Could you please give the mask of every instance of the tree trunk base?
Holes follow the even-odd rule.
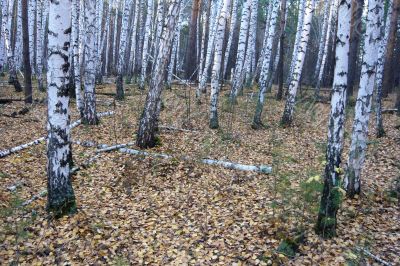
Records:
[[[123,77],[122,75],[118,75],[116,82],[116,99],[119,100],[123,100],[125,98],[123,84]]]

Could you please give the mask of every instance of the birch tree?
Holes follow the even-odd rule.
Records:
[[[383,126],[382,111],[382,95],[383,90],[382,86],[384,66],[389,33],[390,33],[391,21],[390,19],[392,15],[393,5],[393,0],[390,0],[386,3],[388,4],[387,9],[387,13],[385,25],[381,27],[382,31],[381,32],[382,37],[379,45],[377,66],[376,73],[376,80],[375,84],[376,88],[376,137],[379,138],[385,136],[385,131]]]
[[[162,37],[160,43],[158,55],[155,61],[155,65],[150,82],[150,88],[146,100],[144,109],[140,119],[136,142],[139,147],[143,148],[154,147],[156,144],[156,131],[158,126],[158,122],[160,110],[161,99],[160,99],[162,90],[164,86],[163,84],[165,71],[169,57],[176,25],[177,21],[177,17],[179,13],[181,0],[166,0],[169,5],[168,12],[164,26]]]
[[[250,15],[250,11],[251,5],[253,0],[248,0],[244,2],[241,23],[239,35],[238,47],[235,68],[233,76],[232,86],[230,94],[230,101],[233,102],[235,101],[239,91],[243,85],[244,79],[244,67],[246,51],[247,36],[248,34]]]
[[[331,3],[331,6],[329,11],[329,15],[326,28],[326,31],[323,43],[324,43],[323,50],[321,53],[322,54],[321,59],[321,63],[317,62],[317,66],[316,71],[318,71],[318,75],[317,80],[315,91],[315,99],[318,99],[322,82],[323,76],[328,55],[328,48],[330,40],[332,24],[332,20],[334,11],[336,7],[337,0],[333,0]]]
[[[226,47],[224,58],[224,63],[223,68],[222,75],[223,79],[226,75],[227,68],[229,59],[231,52],[231,48],[233,39],[234,31],[236,27],[237,23],[237,19],[238,15],[237,16],[238,10],[238,0],[231,0],[233,1],[232,6],[231,19],[229,29],[228,35],[229,33],[228,41]]]
[[[224,41],[227,15],[230,9],[231,0],[223,0],[223,2],[219,16],[217,19],[218,24],[215,39],[216,37],[215,46],[215,52],[213,65],[211,79],[211,89],[210,112],[210,120],[209,125],[211,129],[216,129],[219,127],[218,116],[218,100],[220,88],[220,78]]]
[[[76,104],[77,109],[82,118],[83,114],[84,107],[81,90],[81,78],[80,65],[79,42],[79,27],[80,5],[80,0],[72,0],[71,10],[72,18],[71,40],[72,42],[73,64],[74,82],[75,86]]]
[[[211,64],[213,52],[214,52],[215,36],[217,24],[216,21],[217,16],[218,18],[218,13],[220,4],[220,0],[215,0],[217,1],[214,1],[211,7],[212,11],[209,28],[209,32],[207,48],[203,70],[201,72],[200,78],[199,85],[196,91],[196,97],[199,101],[201,92],[202,93],[206,93],[206,83],[208,78],[208,74],[209,68]],[[200,63],[201,67],[202,63]]]
[[[384,7],[383,0],[369,0],[366,27],[366,32],[364,37],[365,41],[363,55],[363,59],[360,82],[358,94],[355,109],[355,116],[353,124],[351,139],[351,143],[348,162],[348,168],[345,176],[344,183],[348,196],[352,197],[356,194],[359,194],[361,189],[361,173],[365,158],[367,142],[369,118],[370,116],[373,92],[376,74],[377,58],[377,52],[381,37],[380,32],[380,28],[382,24]]]
[[[98,120],[96,112],[95,84],[96,76],[96,36],[97,31],[96,8],[96,0],[85,0],[84,2],[86,31],[85,32],[85,45],[84,50],[85,56],[84,83],[84,100],[83,121],[85,124],[94,125],[98,123]]]
[[[9,4],[11,3],[7,3],[7,0],[2,0],[2,35],[4,39],[6,52],[7,56],[8,69],[9,73],[9,83],[13,85],[15,89],[15,91],[20,92],[22,91],[22,87],[19,82],[17,74],[17,70],[16,65],[14,54],[11,47],[11,41],[10,36],[11,24],[12,16],[10,16],[9,9]]]
[[[124,99],[123,78],[123,73],[125,65],[125,54],[127,45],[128,27],[129,15],[132,4],[132,0],[125,0],[125,2],[122,20],[122,25],[120,42],[119,51],[119,55],[117,71],[117,79],[116,84],[117,90],[116,97],[119,101],[120,100]]]
[[[320,69],[322,64],[322,60],[325,52],[325,41],[328,35],[328,27],[330,23],[330,17],[331,11],[330,13],[331,7],[330,2],[331,1],[324,1],[323,21],[320,32],[321,32],[320,37],[319,43],[317,60],[315,70],[314,76],[314,80],[317,81],[319,76]],[[337,1],[335,0],[331,2]]]
[[[302,30],[304,25],[304,18],[306,9],[306,5],[307,1],[299,1],[299,9],[297,26],[293,51],[291,59],[291,65],[290,63],[289,73],[288,77],[287,84],[290,84],[293,74],[294,69],[297,59],[298,51],[301,41]]]
[[[296,59],[289,88],[288,96],[286,102],[285,108],[281,122],[284,125],[289,125],[292,123],[295,104],[295,100],[300,81],[301,76],[304,64],[305,55],[307,50],[310,33],[312,16],[314,11],[315,0],[307,0],[306,2],[304,18],[303,25],[301,33],[300,44],[296,55]]]
[[[37,6],[36,0],[29,0],[29,9],[27,13],[29,19],[28,23],[29,29],[29,52],[31,68],[31,69],[34,75],[35,73],[35,67],[34,69],[35,63],[34,57],[35,51],[35,24],[36,4]]]
[[[68,62],[70,45],[71,9],[71,0],[60,0],[58,1],[50,1],[49,8],[49,25],[48,46],[49,50],[47,79],[48,81],[48,112],[47,169],[47,182],[48,200],[47,207],[48,211],[52,212],[57,216],[75,212],[76,208],[74,191],[73,191],[70,172],[72,153],[70,147],[70,133],[69,126],[70,122],[68,86],[69,78],[69,69],[70,63]]]
[[[322,194],[320,207],[316,229],[317,233],[326,237],[332,237],[336,235],[336,215],[339,207],[341,194],[340,191],[340,169],[342,160],[341,156],[343,148],[343,140],[345,125],[345,109],[346,105],[348,70],[350,27],[351,0],[345,0],[340,2],[338,13],[338,28],[336,38],[336,60],[331,100],[331,108],[328,128],[328,132],[326,156],[326,162],[324,174],[324,186]]]
[[[251,82],[252,76],[252,71],[254,71],[254,67],[256,44],[257,20],[258,16],[258,0],[252,0],[251,7],[250,26],[249,24],[248,37],[246,51],[244,66],[244,71],[246,86],[249,86]]]
[[[45,88],[43,82],[43,39],[44,35],[43,28],[44,28],[42,24],[43,24],[45,20],[43,20],[43,8],[44,1],[42,0],[37,0],[36,16],[37,20],[36,25],[36,73],[38,85],[38,90],[41,91],[45,91]]]
[[[271,14],[271,18],[268,26],[267,24],[268,32],[265,34],[268,34],[265,50],[265,53],[263,61],[260,75],[259,86],[259,90],[256,109],[253,121],[252,127],[255,129],[262,127],[261,117],[264,105],[265,95],[266,92],[268,79],[272,79],[271,78],[272,73],[269,73],[269,70],[271,62],[273,45],[273,41],[275,36],[276,30],[276,25],[278,17],[279,10],[280,4],[280,0],[273,0],[271,3],[272,7]]]
[[[145,27],[144,40],[142,54],[143,58],[142,59],[142,63],[140,81],[139,88],[143,90],[144,89],[147,69],[148,63],[149,53],[149,45],[151,33],[152,23],[153,14],[154,10],[154,4],[153,0],[148,0],[147,3],[147,11]]]

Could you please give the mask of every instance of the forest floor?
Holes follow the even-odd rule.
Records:
[[[163,93],[163,108],[160,124],[180,128],[192,128],[191,132],[167,130],[160,130],[160,144],[147,152],[169,154],[178,159],[169,160],[147,157],[137,157],[118,152],[102,153],[90,167],[78,171],[72,178],[78,209],[76,214],[56,220],[46,214],[46,197],[41,197],[25,207],[20,206],[21,202],[31,198],[46,189],[46,150],[44,142],[0,159],[0,264],[18,263],[28,265],[52,264],[83,265],[111,264],[116,265],[148,264],[159,265],[337,265],[375,264],[375,260],[356,249],[362,248],[395,265],[400,265],[400,206],[394,190],[400,178],[400,117],[385,113],[384,122],[387,136],[378,140],[374,136],[374,118],[370,122],[371,134],[362,179],[363,193],[353,201],[345,199],[338,214],[338,236],[327,241],[313,232],[319,202],[318,198],[324,164],[329,104],[301,100],[297,107],[294,125],[288,129],[278,125],[285,103],[274,100],[272,94],[268,94],[263,119],[266,128],[256,131],[250,128],[256,99],[256,90],[247,89],[232,112],[226,100],[227,89],[222,92],[219,111],[221,130],[208,129],[208,102],[205,98],[200,106],[194,102],[194,88],[176,87]],[[137,124],[145,99],[145,93],[127,85],[127,99],[118,103],[110,95],[97,95],[98,112],[114,110],[116,115],[102,118],[98,126],[80,126],[72,130],[72,139],[110,145],[134,141]],[[13,147],[46,135],[46,115],[45,94],[34,91],[34,99],[40,100],[31,106],[27,115],[7,116],[24,108],[23,101],[0,105],[0,150]],[[196,162],[199,158],[209,158],[255,165],[271,165],[274,172],[269,175],[225,169]],[[79,165],[95,155],[96,148],[87,148],[73,144],[74,163]],[[344,162],[347,157],[354,108],[349,106],[345,139]],[[2,84],[0,88],[0,98],[22,98],[22,93],[16,94],[11,87]],[[96,92],[115,92],[115,85],[101,85]],[[71,105],[72,121],[78,119],[74,101]],[[7,188],[16,184],[22,184],[14,193]],[[193,158],[190,162],[180,160],[181,155]],[[393,104],[389,100],[384,103],[389,109]]]

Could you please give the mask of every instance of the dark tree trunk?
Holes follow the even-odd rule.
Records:
[[[383,97],[387,97],[389,93],[393,92],[394,82],[394,64],[399,62],[394,62],[394,50],[396,41],[397,25],[398,18],[400,6],[400,0],[393,0],[393,8],[392,15],[390,19],[390,24],[391,22],[390,29],[388,39],[387,51],[385,56],[385,60],[383,78],[383,82],[382,86],[383,92]]]
[[[285,28],[286,20],[285,22],[286,6],[286,0],[282,0],[281,2],[280,21],[280,50],[280,54],[277,73],[279,82],[278,87],[278,91],[276,97],[277,100],[282,100],[283,96],[283,86],[284,72],[283,74],[284,68],[284,62],[285,52],[284,48],[285,44]]]
[[[185,66],[186,78],[189,79],[194,79],[198,76],[196,75],[197,61],[197,26],[199,13],[201,2],[201,0],[194,0],[192,6],[192,10],[190,26],[189,33],[188,45],[186,51],[185,62]]]
[[[28,16],[28,0],[22,0],[21,6],[22,6],[22,20],[23,42],[23,56],[24,68],[23,66],[24,72],[24,85],[25,103],[27,104],[32,103],[32,85],[31,72],[29,44],[29,39]],[[29,14],[32,15],[34,14]]]
[[[362,34],[362,21],[361,21],[364,3],[364,0],[352,0],[352,13],[351,24],[350,43],[349,62],[348,85],[348,91],[347,89],[348,96],[352,96],[354,91],[354,86],[356,83],[356,78],[359,71],[358,59],[360,43],[361,38]]]

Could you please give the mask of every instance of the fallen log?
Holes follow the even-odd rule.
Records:
[[[34,201],[38,199],[47,195],[47,190],[44,190],[39,193],[35,195],[30,199],[23,202],[22,205],[23,207],[24,205],[24,207],[28,205]]]
[[[106,147],[100,148],[97,150],[96,149],[96,153],[106,152],[116,150],[121,148],[125,148],[126,147],[135,145],[134,141],[126,144],[120,144],[112,146],[102,145]]]
[[[47,139],[47,135],[46,137],[42,137],[28,143],[17,146],[10,149],[2,150],[0,150],[0,158],[6,157],[7,156],[13,153],[15,153],[34,145],[40,144],[42,142]],[[70,124],[69,128],[72,129],[78,126],[82,123],[81,120],[82,119],[80,119]],[[99,112],[98,117],[105,117],[103,116],[113,115],[114,113],[113,111],[109,111],[109,112],[100,113]]]
[[[388,266],[392,266],[392,264],[388,262],[387,262],[384,260],[373,254],[367,250],[363,248],[357,247],[356,250],[372,258],[376,261],[382,264],[383,265]]]
[[[398,112],[398,109],[384,109],[383,111],[382,109],[382,114],[394,114]]]
[[[27,148],[31,146],[39,144],[47,139],[47,137],[42,137],[40,138],[35,140],[28,143],[17,146],[10,149],[0,151],[0,158],[6,157],[7,156],[13,153],[15,153]]]
[[[244,171],[249,171],[268,174],[272,172],[272,167],[264,165],[257,166],[241,164],[227,161],[223,161],[210,159],[205,159],[195,160],[191,158],[187,157],[181,157],[182,160],[187,161],[197,161],[204,164],[211,165],[215,165],[220,166],[224,168],[237,170]],[[173,159],[174,157],[170,155],[157,153],[149,153],[144,151],[122,148],[118,150],[123,153],[131,154],[132,155],[153,157],[167,159]]]
[[[181,128],[177,128],[169,126],[159,126],[159,129],[162,129],[171,131],[175,131],[190,132],[198,132],[200,131],[193,130],[183,129]]]

